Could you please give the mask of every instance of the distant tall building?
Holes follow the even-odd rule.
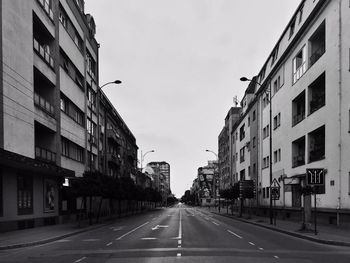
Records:
[[[160,161],[162,162],[151,162],[147,164],[149,166],[153,168],[159,168],[161,174],[162,173],[165,177],[165,182],[166,186],[165,189],[167,192],[167,194],[169,194],[171,193],[170,180],[170,164],[164,161]]]

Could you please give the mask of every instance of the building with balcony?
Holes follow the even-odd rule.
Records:
[[[159,169],[160,173],[163,174],[164,178],[164,191],[166,196],[170,195],[171,194],[170,175],[170,164],[164,161],[161,161],[157,162],[151,162],[146,165],[154,169]]]
[[[349,57],[350,35],[347,30],[350,25],[350,10],[348,1],[338,0],[303,0],[300,4],[256,77],[252,81],[256,86],[252,93],[246,91],[245,98],[249,93],[252,98],[246,109],[253,114],[255,106],[256,112],[257,126],[246,132],[249,121],[243,100],[243,114],[234,129],[236,153],[236,157],[232,165],[236,171],[236,178],[245,178],[254,171],[252,153],[248,151],[248,146],[256,145],[256,175],[259,208],[269,207],[270,198],[270,163],[272,163],[272,179],[279,180],[281,187],[281,198],[275,202],[278,207],[288,209],[287,217],[294,211],[299,212],[309,201],[313,207],[314,202],[303,197],[301,189],[306,186],[306,168],[323,168],[325,172],[325,184],[317,193],[317,204],[319,212],[323,214],[328,222],[340,222],[342,217],[349,218],[350,202],[350,166],[347,160],[350,153],[350,93],[348,87],[350,82]],[[272,135],[272,146],[268,141]],[[257,131],[256,135],[251,134],[253,130]],[[255,137],[255,143],[251,140]]]
[[[100,118],[99,110],[98,53],[99,45],[95,38],[96,27],[93,17],[84,13],[84,0],[6,0],[0,2],[1,15],[1,57],[0,108],[0,231],[58,223],[60,216],[76,209],[77,200],[70,200],[61,194],[62,183],[73,177],[82,177],[85,171],[101,169],[112,175],[131,175],[136,168],[136,160],[137,148],[135,139],[111,104],[104,99],[101,116],[105,116],[105,123]],[[97,126],[102,122],[106,128],[109,122],[113,122],[116,128],[121,130],[120,136],[114,144],[107,143],[106,131]],[[107,163],[113,163],[117,169],[108,168]],[[108,113],[103,109],[108,108]]]

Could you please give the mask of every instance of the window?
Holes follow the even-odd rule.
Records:
[[[253,176],[257,175],[256,174],[256,163],[254,163],[253,166]]]
[[[350,173],[349,171],[348,182],[348,193],[350,196]]]
[[[18,215],[31,214],[33,213],[33,181],[32,176],[28,175],[19,175],[17,178],[17,203]]]
[[[253,121],[255,121],[256,117],[256,111],[254,109],[253,114]]]
[[[242,141],[245,137],[245,124],[243,124],[240,129],[240,141]]]
[[[302,76],[306,71],[306,46],[304,46],[298,53],[293,60],[293,84],[302,77]]]
[[[245,160],[245,147],[244,147],[240,149],[240,163],[244,162]]]
[[[263,128],[263,139],[267,138],[269,135],[269,127],[270,127],[268,124],[267,126]]]
[[[248,176],[251,177],[251,166],[248,166]]]
[[[278,55],[278,50],[279,46],[277,43],[277,45],[273,51],[271,57],[271,67],[277,59]]]
[[[274,127],[273,125],[274,130],[278,128],[280,126],[280,122],[281,114],[279,113],[274,117],[273,122]]]
[[[250,116],[248,116],[248,127],[250,127]]]
[[[281,149],[277,149],[279,150],[274,151],[274,163],[280,162],[281,160]]]
[[[269,198],[270,187],[266,187],[266,198]]]
[[[298,139],[292,142],[292,165],[293,169],[295,167],[301,166],[305,164],[305,136],[303,136]]]
[[[309,133],[309,163],[321,160],[325,158],[325,126],[323,126]]]
[[[309,94],[308,99],[309,97],[309,114],[311,114],[324,106],[325,106],[325,82],[326,84],[325,77],[325,73],[324,73],[314,81],[308,88]]]
[[[300,122],[305,119],[305,91],[302,91],[292,102],[292,126],[294,126],[298,124]]]
[[[97,126],[94,122],[89,119],[87,119],[87,130],[88,134],[91,134],[92,136],[96,136],[96,130]]]
[[[67,139],[63,137],[61,137],[62,151],[62,156],[64,156],[73,160],[83,163],[84,161],[84,149],[78,145]]]
[[[320,57],[324,54],[326,50],[325,33],[325,21],[323,21],[323,23],[317,28],[315,32],[310,38],[308,42],[309,44],[309,49],[310,53],[309,62],[310,67],[315,63],[317,62]]]
[[[299,23],[298,21],[299,25],[302,21],[303,17],[303,7],[305,6],[302,5],[299,10]]]
[[[76,122],[80,125],[83,126],[84,124],[84,113],[72,102],[62,93],[61,92],[60,105],[61,110]]]
[[[253,148],[257,147],[256,146],[256,137],[253,137],[252,142],[253,140]]]
[[[265,77],[266,67],[264,66],[261,71],[259,75],[259,81],[262,85],[262,83]]]
[[[291,38],[294,33],[295,29],[295,19],[291,22],[289,34],[289,38]]]
[[[264,169],[269,167],[269,159],[270,159],[268,155],[267,157],[263,158],[263,167],[262,168]]]
[[[267,188],[263,187],[263,198],[267,197],[266,196],[266,189]]]

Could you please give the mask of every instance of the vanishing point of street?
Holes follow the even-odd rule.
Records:
[[[94,230],[46,244],[32,247],[0,251],[0,262],[4,263],[13,262],[24,262],[28,263],[41,262],[88,263],[97,262],[101,263],[146,262],[350,262],[350,251],[348,247],[341,247],[319,244],[300,239],[218,215],[214,214],[203,208],[194,208],[180,204],[173,207],[156,210],[145,214],[119,219],[108,225]]]

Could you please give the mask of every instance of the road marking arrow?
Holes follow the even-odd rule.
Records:
[[[158,225],[154,227],[153,226],[152,230],[158,230],[160,228],[166,228],[169,226],[167,225]]]

